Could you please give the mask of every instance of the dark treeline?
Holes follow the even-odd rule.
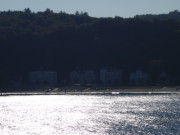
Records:
[[[171,19],[180,20],[180,12],[177,10],[173,11],[168,13],[170,14],[164,14],[154,15],[150,14],[142,15],[136,15],[135,18],[141,18],[149,20],[159,19],[164,20]]]
[[[180,83],[180,22],[176,18],[158,19],[157,17],[149,19],[139,17],[129,18],[113,17],[115,18],[96,18],[88,16],[88,13],[84,12],[77,12],[73,15],[62,12],[56,13],[48,9],[45,12],[32,13],[30,9],[26,9],[23,11],[10,11],[0,12],[0,85],[4,86],[8,85],[10,78],[16,73],[22,73],[25,77],[29,71],[38,70],[42,66],[47,70],[53,70],[57,71],[60,77],[59,82],[64,78],[68,78],[69,72],[77,68],[87,68],[97,70],[104,67],[114,67],[123,69],[125,76],[127,75],[126,80],[128,80],[128,74],[134,71],[139,67],[149,74],[152,80],[152,85],[161,72],[166,72],[176,85]],[[180,18],[180,13],[176,10],[177,18]]]

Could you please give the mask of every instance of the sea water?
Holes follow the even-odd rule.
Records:
[[[180,135],[180,95],[176,94],[170,94],[166,95],[96,95],[72,95],[42,96],[0,96],[0,135],[130,135],[141,134],[139,135],[164,134],[168,135],[173,134]]]

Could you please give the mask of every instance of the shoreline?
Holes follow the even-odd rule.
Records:
[[[45,91],[33,91],[15,92],[4,92],[0,93],[0,96],[20,96],[41,95],[151,95],[174,94],[180,94],[180,90],[172,89],[114,89],[96,90],[86,89],[82,90],[78,90],[74,89],[75,90],[67,90]]]

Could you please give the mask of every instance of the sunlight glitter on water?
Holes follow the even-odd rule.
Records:
[[[53,135],[66,134],[73,135],[77,134],[96,135],[100,135],[133,134],[176,134],[180,133],[180,105],[179,98],[180,100],[180,95],[147,95],[135,96],[131,95],[127,96],[77,96],[60,95],[62,96],[18,96],[0,97],[0,134],[5,135]]]

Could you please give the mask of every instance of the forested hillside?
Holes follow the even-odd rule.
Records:
[[[177,10],[173,11],[168,13],[170,14],[162,14],[154,15],[150,14],[142,15],[137,15],[134,17],[138,18],[141,18],[150,20],[157,19],[165,20],[170,19],[180,20],[180,12]]]
[[[43,12],[32,13],[30,9],[26,9],[23,11],[12,11],[0,12],[0,84],[4,85],[8,83],[9,76],[13,73],[21,73],[24,75],[30,71],[37,70],[42,66],[47,70],[54,70],[58,72],[60,76],[60,80],[63,78],[67,78],[70,71],[77,68],[85,68],[97,70],[104,67],[114,67],[123,69],[124,73],[126,75],[140,67],[149,74],[153,82],[161,72],[166,72],[174,82],[176,84],[180,84],[180,24],[179,19],[172,18],[162,19],[154,18],[156,19],[147,19],[138,17],[130,18],[123,18],[119,17],[111,18],[99,18],[89,17],[87,12],[76,12],[75,16],[63,12],[55,13],[48,9]]]

